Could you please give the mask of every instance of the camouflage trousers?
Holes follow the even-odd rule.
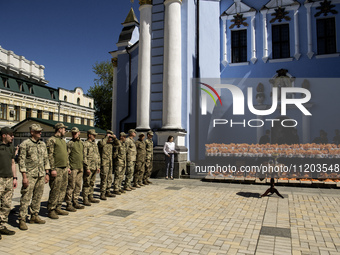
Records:
[[[79,197],[82,184],[83,176],[83,170],[82,168],[80,169],[72,169],[71,172],[68,177],[68,185],[67,187],[65,200],[68,205],[71,205],[75,203],[78,203]]]
[[[41,200],[44,190],[45,180],[45,176],[37,177],[32,177],[28,174],[27,173],[28,183],[28,187],[24,188],[22,185],[21,192],[20,206],[19,213],[19,220],[26,220],[26,219],[28,212],[28,207],[30,207],[30,213],[31,215],[35,215],[39,213],[40,209]]]
[[[103,193],[110,192],[113,180],[113,172],[112,161],[105,161],[102,167],[100,174],[101,181],[100,184],[100,192]]]
[[[135,166],[135,161],[131,161],[127,162],[127,165],[125,173],[126,177],[125,175],[125,183],[124,188],[129,188],[131,187],[131,183],[133,178]]]
[[[0,177],[0,229],[2,229],[6,226],[3,225],[8,222],[8,216],[10,212],[13,193],[13,178],[11,177],[7,178],[3,177]]]
[[[142,184],[143,180],[143,177],[145,169],[145,162],[137,161],[136,163],[134,177],[134,182],[135,186],[137,184]]]
[[[151,160],[147,160],[145,164],[145,170],[143,178],[143,182],[149,181],[148,180],[150,177],[152,173],[153,165],[153,161]]]
[[[125,165],[121,166],[117,166],[117,164],[115,168],[114,179],[114,191],[118,191],[121,190],[122,186],[122,182],[124,177],[125,169]]]
[[[93,196],[94,188],[95,181],[96,177],[97,170],[91,170],[91,172],[88,176],[86,171],[84,172],[83,181],[83,189],[82,194],[83,192],[83,198],[88,198],[89,196]]]
[[[61,207],[62,203],[65,199],[66,191],[68,183],[68,172],[66,168],[56,168],[57,173],[57,177],[54,177],[50,176],[50,182],[49,180],[50,189],[48,202],[48,206],[47,207],[48,211],[51,211]]]

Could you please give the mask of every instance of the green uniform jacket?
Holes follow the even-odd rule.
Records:
[[[62,137],[54,135],[48,139],[47,144],[48,155],[51,169],[53,170],[57,168],[62,168],[69,167],[68,163],[67,146],[65,141]]]
[[[98,148],[95,141],[92,141],[88,140],[84,142],[84,170],[96,170],[100,168],[100,157],[99,153]]]
[[[37,177],[45,176],[46,170],[50,170],[50,165],[48,157],[47,148],[45,143],[42,140],[34,141],[31,137],[20,144],[19,159],[19,171],[22,173],[26,173],[32,177],[36,178]]]
[[[73,139],[68,142],[67,145],[68,158],[69,162],[70,169],[81,169],[83,168],[84,148],[83,142],[78,138],[77,139]]]

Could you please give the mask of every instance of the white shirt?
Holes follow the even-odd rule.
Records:
[[[166,155],[168,155],[169,153],[173,153],[177,152],[175,150],[175,143],[173,142],[165,142],[165,144],[163,150]]]

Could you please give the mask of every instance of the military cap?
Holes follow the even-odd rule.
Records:
[[[144,134],[143,132],[139,134],[139,137],[145,136],[145,132]]]
[[[40,128],[42,127],[38,124],[33,124],[29,127],[30,131],[42,131],[43,129],[44,128]]]
[[[120,133],[120,137],[126,137],[128,135],[126,133],[122,132]]]
[[[154,134],[150,129],[147,133],[147,135],[149,135],[153,136]]]
[[[97,135],[97,132],[96,134],[95,129],[89,129],[87,132],[88,134]]]
[[[55,124],[55,129],[63,128],[67,128],[67,126],[66,126],[62,123],[59,123]]]
[[[5,127],[1,129],[1,135],[6,134],[13,134],[14,133],[13,129],[12,129],[8,127]]]
[[[73,127],[71,130],[72,133],[76,133],[80,131],[79,130],[77,127]]]
[[[135,129],[130,129],[128,132],[129,134],[136,133]]]
[[[109,130],[105,131],[108,133],[106,134],[109,134],[113,135],[114,134],[113,131]]]

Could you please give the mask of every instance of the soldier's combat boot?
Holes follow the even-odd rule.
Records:
[[[153,183],[149,180],[147,180],[148,185],[149,184],[151,184]]]
[[[132,190],[136,190],[136,188],[134,187],[128,187]]]
[[[54,211],[59,215],[68,215],[69,213],[65,211],[60,208],[58,208]]]
[[[142,187],[143,185],[144,187],[144,184],[140,182],[140,183],[137,184]]]
[[[52,219],[59,219],[59,218],[55,210],[50,211],[48,213],[48,217]]]
[[[143,183],[144,185],[148,185],[150,184],[146,181],[144,181]]]
[[[101,193],[100,198],[102,200],[107,200],[107,199],[104,193]],[[92,201],[91,200],[91,202],[92,202]]]
[[[141,188],[141,186],[140,186],[136,183],[132,186],[136,188]]]
[[[25,220],[19,220],[19,229],[22,230],[27,230],[28,228],[26,224]]]
[[[127,187],[123,189],[127,191],[132,191],[132,189],[128,187]]]
[[[100,201],[96,199],[95,200],[91,194],[89,197],[89,201],[92,203],[99,203]]]
[[[73,205],[74,208],[79,209],[84,209],[85,207],[84,206],[79,204],[78,202],[74,202]]]
[[[30,224],[36,223],[39,224],[45,224],[45,220],[42,220],[36,213],[35,215],[31,215],[30,222]]]
[[[76,212],[77,211],[76,208],[74,208],[72,204],[68,204],[66,208],[66,210],[72,212]]]
[[[91,206],[91,203],[90,203],[88,198],[83,198],[83,205],[87,206]]]
[[[115,197],[115,195],[110,192],[106,192],[105,196],[108,197]]]
[[[117,195],[121,195],[121,192],[119,191],[114,191],[113,194]]]
[[[124,193],[126,193],[126,191],[122,189],[118,191],[123,194]]]

